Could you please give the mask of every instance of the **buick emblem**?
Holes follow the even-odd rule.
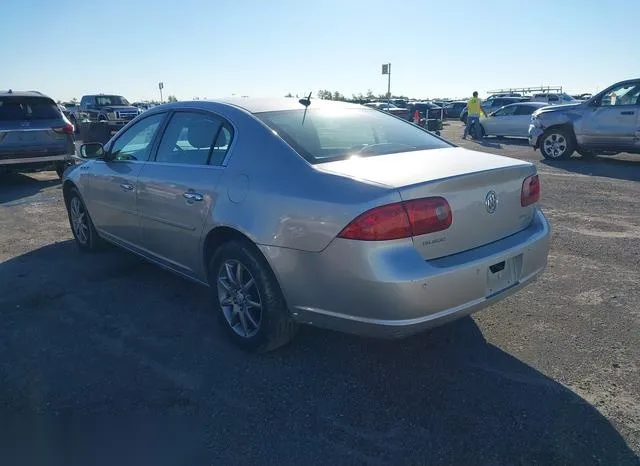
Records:
[[[487,194],[485,198],[485,206],[488,213],[494,213],[497,207],[498,203],[498,199],[496,193],[492,190],[487,193]]]

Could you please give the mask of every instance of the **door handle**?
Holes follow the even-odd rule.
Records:
[[[633,111],[620,111],[621,115],[633,115],[636,113]]]
[[[204,197],[202,194],[201,194],[191,190],[184,193],[183,192],[183,197],[189,201],[199,201],[197,202],[203,201]]]
[[[131,191],[135,188],[132,185],[128,184],[120,184],[120,186],[123,190],[127,191]]]

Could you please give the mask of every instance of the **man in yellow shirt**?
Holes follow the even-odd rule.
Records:
[[[473,125],[474,134],[471,136],[475,139],[479,139],[480,137],[479,123],[480,115],[486,115],[484,111],[481,106],[482,100],[478,98],[478,92],[474,90],[473,96],[467,103],[467,107],[468,113],[467,118],[466,125],[464,130],[463,139],[465,139],[469,133],[469,128]]]

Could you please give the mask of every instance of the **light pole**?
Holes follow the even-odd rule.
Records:
[[[164,85],[163,82],[159,82],[158,85],[160,93],[160,102],[162,105],[163,101],[163,89]]]
[[[390,87],[391,67],[390,63],[386,64],[382,64],[382,74],[385,75],[385,73],[388,77],[388,87],[387,94],[388,106],[387,111],[390,107],[390,96],[391,98]]]

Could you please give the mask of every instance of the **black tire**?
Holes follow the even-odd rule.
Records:
[[[77,189],[73,188],[71,191],[67,200],[67,211],[71,229],[77,246],[83,252],[92,252],[98,250],[103,244],[102,240],[99,236],[90,217],[87,209]],[[78,228],[74,226],[74,221],[72,211],[76,202],[76,199],[84,215],[86,230],[86,239],[78,232]]]
[[[257,353],[271,351],[288,343],[294,336],[298,326],[291,316],[276,278],[267,262],[255,248],[247,242],[232,240],[221,245],[210,260],[208,270],[213,306],[224,332],[233,343],[245,350]],[[248,288],[241,287],[242,301],[260,302],[260,313],[259,320],[254,312],[252,320],[259,325],[254,326],[247,324],[247,317],[240,318],[240,314],[234,310],[241,307],[237,298],[238,294],[226,291],[230,284],[234,291],[241,288],[236,277],[236,284],[224,278],[229,276],[225,264],[240,265],[244,267],[242,275],[245,279],[248,271],[254,283]],[[245,321],[245,326],[250,326],[253,334],[249,335],[246,328],[243,331],[241,320]],[[234,302],[223,309],[222,301],[226,299]],[[227,285],[219,284],[218,278],[220,274]],[[239,322],[235,325],[231,325],[235,315]],[[247,306],[244,312],[249,312]],[[221,293],[228,294],[224,297]]]
[[[575,143],[573,135],[567,130],[563,128],[553,128],[553,127],[546,130],[540,138],[540,151],[544,158],[551,160],[562,160],[567,159],[572,155],[575,150]]]

